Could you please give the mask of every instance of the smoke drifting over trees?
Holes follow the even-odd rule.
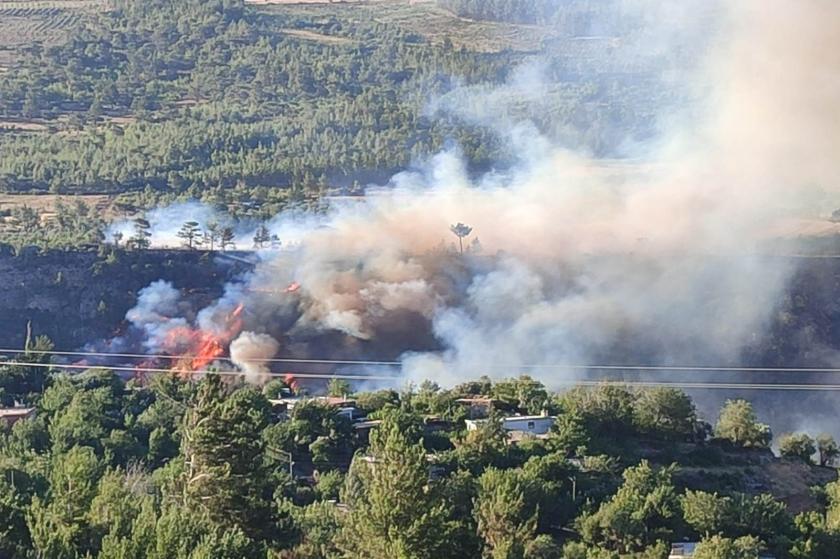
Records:
[[[291,250],[263,252],[261,264],[218,305],[229,310],[232,300],[245,303],[244,328],[279,340],[281,352],[294,349],[305,355],[401,357],[406,376],[449,382],[483,373],[499,376],[532,364],[728,364],[740,362],[742,348],[764,330],[794,269],[790,261],[762,256],[778,222],[813,215],[818,202],[837,196],[838,170],[835,160],[840,83],[833,77],[840,58],[835,31],[840,23],[840,9],[814,0],[774,8],[753,1],[723,6],[704,62],[681,78],[706,95],[680,113],[661,115],[663,134],[642,148],[633,164],[602,161],[560,147],[525,123],[504,124],[519,164],[508,170],[472,177],[455,148],[441,153],[424,164],[393,177],[389,185],[361,203],[335,204],[325,215],[280,214],[268,226]],[[481,238],[482,254],[456,259],[449,249],[451,223],[467,222]],[[534,371],[547,384],[576,374],[561,366]],[[313,343],[318,335],[343,336],[341,343]],[[655,17],[646,4],[634,3],[644,17]]]

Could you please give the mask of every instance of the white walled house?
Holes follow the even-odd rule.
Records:
[[[699,544],[696,542],[683,542],[681,543],[672,543],[671,550],[668,559],[692,559],[695,555],[696,549]],[[759,555],[759,559],[774,559],[774,556],[764,554]]]
[[[534,416],[512,416],[501,418],[503,428],[509,432],[525,433],[533,435],[545,435],[550,431],[556,419],[554,416],[542,415]],[[467,431],[477,430],[482,424],[489,420],[465,420]]]

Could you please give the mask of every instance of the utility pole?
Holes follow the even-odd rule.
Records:
[[[293,461],[293,457],[291,452],[276,448],[270,447],[267,450],[270,452],[282,453],[284,455],[288,458],[289,468],[289,474],[294,480],[294,470],[293,470],[295,462]]]

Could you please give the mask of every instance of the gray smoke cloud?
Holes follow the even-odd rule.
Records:
[[[243,331],[230,343],[230,360],[245,373],[245,378],[250,382],[261,383],[267,380],[270,370],[265,360],[275,357],[280,347],[279,342],[267,334],[258,334],[253,332]]]
[[[840,170],[835,155],[840,129],[840,82],[835,71],[840,61],[840,6],[820,0],[771,3],[748,0],[727,4],[701,22],[715,21],[708,44],[685,72],[678,58],[665,60],[670,82],[684,81],[704,99],[661,116],[660,133],[653,141],[634,144],[632,160],[602,160],[575,150],[512,111],[499,112],[496,126],[519,156],[513,168],[474,177],[455,148],[401,174],[360,202],[338,204],[323,215],[280,214],[269,225],[290,249],[261,252],[261,260],[248,280],[230,286],[224,299],[199,315],[202,324],[211,329],[237,302],[245,305],[244,334],[230,346],[244,370],[254,357],[279,351],[268,339],[303,357],[399,357],[405,377],[450,384],[485,373],[500,378],[526,370],[551,386],[580,374],[562,364],[737,364],[742,348],[764,331],[794,270],[791,260],[764,257],[781,228],[824,214],[826,201],[837,200]],[[461,90],[436,107],[481,123],[512,98],[540,104],[540,93],[552,90],[541,60],[523,67],[504,88]],[[648,33],[652,61],[666,53],[673,34]],[[460,221],[474,228],[461,255],[449,227]],[[660,21],[660,3],[633,2],[646,21]],[[686,22],[692,11],[675,8],[664,20]],[[641,53],[645,41],[639,38],[632,48]],[[527,369],[536,364],[557,366]]]
[[[813,216],[826,192],[837,188],[838,171],[830,151],[838,142],[834,34],[840,9],[815,0],[769,10],[762,3],[746,2],[727,8],[719,40],[693,80],[710,92],[701,115],[659,139],[643,161],[613,165],[551,145],[547,138],[531,135],[541,155],[509,173],[472,180],[456,152],[446,152],[433,159],[428,168],[396,176],[390,190],[351,207],[336,208],[317,226],[298,233],[304,240],[300,252],[269,261],[290,270],[302,286],[300,323],[367,339],[394,326],[395,308],[431,317],[431,328],[443,351],[404,354],[404,369],[409,376],[451,382],[481,373],[506,373],[532,363],[586,363],[632,351],[649,363],[735,362],[740,349],[766,324],[793,269],[787,262],[760,257],[773,225],[781,220]],[[484,255],[457,255],[439,248],[455,239],[446,232],[454,222],[468,223],[480,237]],[[412,304],[385,305],[381,292],[401,294]],[[545,381],[570,372],[558,369],[544,372]]]
[[[187,320],[180,315],[184,310],[180,300],[181,296],[179,291],[169,282],[157,280],[141,290],[138,295],[137,304],[127,312],[126,319],[133,327],[143,332],[142,342],[144,350],[154,353],[162,351],[166,346],[165,341],[173,330],[187,326]]]

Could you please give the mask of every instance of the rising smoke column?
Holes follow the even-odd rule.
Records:
[[[307,356],[345,358],[349,352],[388,345],[388,354],[402,354],[404,373],[412,378],[431,378],[448,384],[479,375],[507,376],[533,363],[736,364],[743,346],[764,330],[793,271],[789,261],[761,257],[773,227],[783,220],[818,215],[823,199],[837,199],[838,173],[835,156],[840,118],[836,28],[840,28],[840,7],[821,0],[771,4],[746,0],[726,5],[708,57],[698,71],[683,77],[706,97],[689,111],[667,115],[667,129],[654,141],[636,148],[634,162],[605,162],[560,146],[527,123],[505,123],[512,148],[522,152],[513,170],[472,178],[456,148],[441,153],[419,168],[402,173],[364,202],[335,207],[324,216],[279,215],[270,226],[283,240],[294,240],[295,250],[262,253],[262,261],[247,282],[230,287],[225,300],[201,313],[211,326],[234,299],[245,303],[247,331],[287,342],[306,338]],[[483,250],[462,255],[452,250],[451,223],[469,223]],[[236,340],[236,354],[246,371],[251,350],[264,342],[249,335]],[[548,384],[578,374],[560,367],[529,371]],[[318,343],[318,334],[333,342],[339,334],[347,343]],[[635,1],[636,8],[647,9],[657,5]],[[302,287],[291,293],[286,288],[295,281]]]
[[[440,352],[405,355],[407,374],[447,381],[494,371],[491,364],[510,364],[500,374],[530,363],[586,363],[631,353],[649,363],[735,362],[742,347],[765,326],[792,271],[786,263],[761,257],[770,226],[779,220],[813,214],[820,193],[813,188],[837,189],[837,170],[832,151],[838,144],[837,27],[840,8],[815,0],[795,4],[742,2],[730,7],[712,54],[693,83],[709,93],[704,106],[693,110],[634,165],[611,165],[559,148],[545,148],[545,138],[535,138],[539,156],[508,175],[471,180],[456,152],[446,152],[434,158],[428,168],[395,177],[391,190],[360,205],[334,210],[319,228],[308,230],[298,258],[283,265],[293,267],[304,292],[300,325],[343,331],[346,335],[369,339],[390,328],[396,309],[410,309],[430,318],[432,331],[444,349]],[[472,225],[491,264],[472,255],[462,259],[438,250],[450,224],[461,221]],[[440,271],[465,275],[465,286],[440,281]],[[396,293],[394,298],[368,295],[382,291]],[[557,371],[546,371],[542,377],[550,384]]]
[[[269,368],[266,360],[275,357],[280,347],[278,342],[267,334],[261,334],[245,331],[230,343],[230,354],[231,362],[245,372],[245,377],[249,382],[262,383],[268,379]]]

